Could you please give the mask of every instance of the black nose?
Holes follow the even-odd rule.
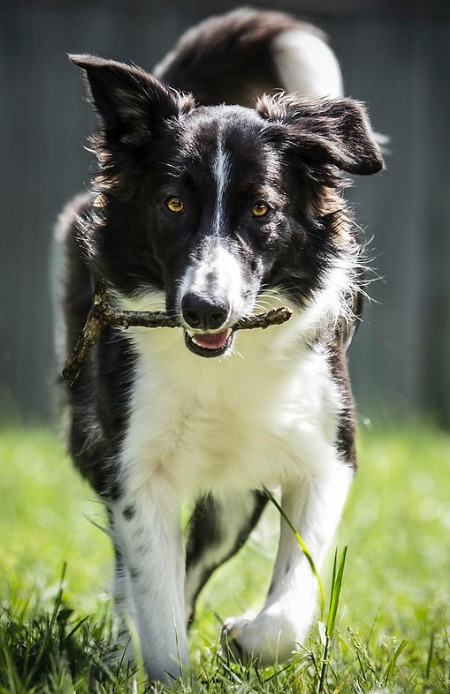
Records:
[[[185,321],[191,328],[199,330],[217,330],[221,328],[227,320],[229,313],[229,307],[227,303],[217,300],[205,299],[193,293],[188,293],[183,298],[181,304],[182,315]]]

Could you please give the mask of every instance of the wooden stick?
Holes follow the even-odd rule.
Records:
[[[106,284],[102,281],[98,286],[94,295],[93,304],[72,354],[63,371],[63,377],[71,386],[76,380],[84,363],[104,327],[118,327],[124,329],[131,327],[143,327],[150,328],[165,327],[169,328],[182,327],[178,317],[171,316],[163,312],[133,311],[126,311],[115,309],[107,302]],[[279,325],[290,319],[292,312],[288,307],[281,307],[240,319],[232,328],[233,331],[258,328],[265,329],[273,325]]]

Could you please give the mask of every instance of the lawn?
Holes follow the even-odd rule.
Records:
[[[325,631],[331,587],[332,555],[323,573],[327,603],[321,628],[315,627],[302,652],[286,667],[263,669],[231,663],[216,654],[221,620],[230,615],[260,604],[268,584],[276,541],[277,511],[273,506],[243,551],[216,574],[202,596],[192,634],[192,658],[197,679],[193,690],[187,681],[181,691],[219,692],[410,693],[448,694],[450,690],[450,436],[430,426],[420,425],[361,430],[359,441],[360,467],[336,542],[340,558],[345,545],[348,549],[335,625],[329,623],[328,640]],[[113,659],[110,644],[112,626],[108,591],[111,574],[111,551],[108,539],[100,528],[104,522],[102,507],[73,471],[55,434],[46,430],[8,429],[0,432],[0,694],[47,693],[117,694],[146,691],[144,678]]]

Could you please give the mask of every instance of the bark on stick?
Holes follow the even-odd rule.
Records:
[[[126,311],[115,308],[108,303],[105,283],[101,281],[95,293],[92,307],[88,315],[86,322],[73,351],[63,371],[63,377],[71,386],[76,380],[82,367],[95,344],[102,330],[106,327],[117,327],[124,329],[131,327],[157,328],[161,327],[170,328],[182,327],[179,318],[175,316],[171,316],[164,312]],[[266,329],[271,326],[279,325],[285,322],[291,317],[292,313],[288,307],[281,307],[243,318],[232,327],[233,331],[258,328]]]

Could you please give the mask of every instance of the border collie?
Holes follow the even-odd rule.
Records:
[[[196,599],[212,572],[241,548],[267,504],[264,489],[280,489],[282,508],[302,536],[318,567],[337,525],[355,469],[354,418],[345,354],[360,313],[362,290],[361,249],[342,193],[347,174],[376,174],[384,164],[362,103],[344,97],[337,60],[319,30],[280,13],[241,10],[206,21],[187,33],[152,75],[140,68],[87,55],[70,56],[85,71],[88,97],[98,114],[98,128],[91,141],[100,167],[89,194],[75,200],[61,218],[57,235],[65,256],[64,282],[65,358],[70,354],[89,311],[96,282],[103,279],[117,308],[140,311],[162,310],[178,318],[180,329],[106,329],[74,385],[66,390],[70,416],[70,449],[74,462],[106,504],[116,559],[115,599],[120,613],[134,621],[149,680],[168,682],[178,678],[189,662],[187,628],[193,617]],[[253,659],[262,665],[287,660],[303,641],[315,614],[316,580],[289,526],[282,520],[278,552],[267,597],[259,614],[232,617],[223,624],[222,640],[244,662]],[[265,330],[232,331],[239,319],[283,304],[293,312],[288,323]],[[185,544],[182,536],[180,515],[185,502],[195,503]]]

